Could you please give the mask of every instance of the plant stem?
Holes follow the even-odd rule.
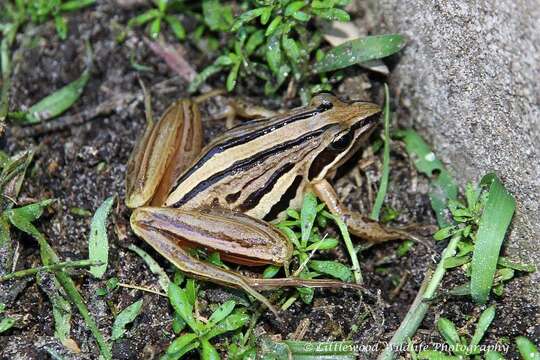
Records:
[[[417,294],[406,315],[399,327],[383,351],[377,359],[380,360],[390,360],[396,358],[396,352],[409,338],[413,337],[424,318],[429,308],[429,301],[433,299],[437,289],[446,271],[444,264],[445,259],[454,255],[456,251],[457,245],[461,238],[461,234],[457,234],[452,237],[444,251],[442,252],[440,260],[434,272],[428,271]]]
[[[68,268],[72,268],[93,266],[101,264],[102,262],[85,259],[86,260],[71,261],[55,263],[55,264],[26,269],[10,273],[4,276],[0,276],[0,282],[7,281],[16,278],[21,278],[33,275],[39,272],[46,271],[53,271]]]

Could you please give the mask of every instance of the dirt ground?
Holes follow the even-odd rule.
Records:
[[[144,302],[143,310],[124,337],[113,344],[113,358],[118,359],[150,359],[159,357],[173,338],[171,311],[166,298],[132,289],[121,288],[106,298],[96,296],[96,289],[104,287],[106,278],[116,277],[123,283],[158,289],[157,279],[138,256],[126,248],[134,243],[150,253],[164,268],[172,270],[169,264],[129,230],[129,210],[123,205],[126,164],[130,152],[145,123],[139,77],[151,91],[155,114],[159,114],[175,99],[187,96],[187,83],[181,79],[157,56],[149,50],[141,31],[130,32],[122,44],[115,41],[120,28],[138,11],[107,2],[69,17],[69,38],[59,42],[52,22],[37,27],[27,26],[25,36],[20,35],[10,108],[17,109],[30,105],[79,76],[85,66],[85,39],[92,45],[94,56],[91,78],[81,98],[67,114],[75,115],[109,101],[114,96],[125,96],[126,101],[106,114],[83,123],[32,136],[9,129],[1,141],[3,150],[11,154],[31,147],[37,152],[20,197],[21,204],[48,197],[58,200],[38,225],[63,261],[87,258],[90,217],[75,216],[69,209],[83,208],[93,212],[109,196],[117,194],[120,200],[113,212],[109,229],[110,261],[104,280],[97,281],[81,270],[74,271],[73,276],[101,330],[109,335],[114,313],[141,298]],[[416,244],[406,256],[396,256],[397,243],[388,243],[370,248],[361,253],[361,264],[367,287],[378,296],[361,299],[355,292],[346,290],[316,290],[314,304],[306,305],[298,301],[285,312],[282,324],[267,311],[260,320],[255,333],[284,339],[292,336],[300,325],[308,325],[303,340],[341,340],[349,337],[361,344],[375,344],[388,339],[399,324],[416,293],[427,269],[435,266],[444,244],[432,243],[430,249]],[[55,339],[51,305],[46,295],[32,278],[0,284],[0,293],[10,315],[18,315],[16,327],[0,336],[0,359],[47,359],[47,349],[53,349],[65,359],[96,359],[99,351],[94,340],[78,313],[74,309],[71,336],[81,350],[78,354],[70,353]],[[388,204],[401,212],[396,224],[435,224],[429,203],[427,179],[417,174],[400,144],[396,142],[393,149]],[[486,344],[521,335],[532,336],[537,305],[520,302],[520,290],[510,282],[502,298],[496,300],[497,316],[486,337]],[[433,326],[436,318],[444,315],[472,333],[474,321],[481,311],[468,300],[447,296],[443,293],[435,301],[414,341],[442,342]],[[360,187],[349,165],[337,183],[337,189],[348,205],[365,213],[370,211],[379,177],[380,159],[375,157],[373,163],[360,172]],[[19,234],[16,238],[20,246],[17,270],[40,265],[39,254],[34,240]],[[201,307],[240,293],[202,283]],[[381,79],[356,70],[347,73],[359,82],[372,81],[372,87],[365,95],[382,104]],[[187,43],[185,57],[197,70],[209,61]],[[210,139],[225,127],[221,121],[205,120],[206,139]],[[212,99],[203,109],[205,114],[214,113],[223,106],[225,99]],[[443,288],[447,289],[466,280],[453,273],[444,280]],[[253,99],[265,102],[260,93],[245,86],[238,89],[241,94],[249,93]],[[340,88],[342,95],[355,95],[355,81]],[[322,255],[347,261],[344,249]],[[130,64],[132,60],[150,67],[151,71],[138,71]],[[518,358],[512,344],[507,358]],[[372,158],[371,154],[364,152],[354,160]],[[227,338],[223,336],[217,348],[225,349]],[[376,353],[361,353],[361,358],[374,358]],[[406,279],[397,290],[396,279]],[[164,40],[174,45],[175,40],[166,36]],[[216,84],[224,83],[218,78]]]

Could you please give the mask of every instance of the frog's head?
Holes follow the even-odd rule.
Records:
[[[368,102],[355,101],[350,103],[342,101],[333,95],[326,93],[322,93],[313,97],[311,101],[310,106],[325,110],[319,116],[319,121],[325,125],[324,136],[321,137],[321,142],[318,148],[318,153],[309,166],[309,180],[319,180],[326,177],[353,155],[366,137],[370,134],[378,119],[378,114],[381,110],[378,105]]]

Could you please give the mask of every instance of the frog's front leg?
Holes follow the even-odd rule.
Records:
[[[346,224],[350,232],[361,239],[374,243],[382,242],[401,239],[412,239],[422,242],[418,238],[404,229],[399,229],[387,227],[362,215],[362,214],[349,210],[340,202],[332,185],[326,180],[315,182],[310,184],[316,194],[327,206],[332,213],[341,217]]]
[[[204,248],[211,251],[218,251],[223,259],[239,264],[250,265],[260,265],[269,264],[282,265],[288,261],[292,255],[293,249],[286,236],[271,224],[234,211],[213,208],[190,210],[171,208],[143,207],[134,210],[131,219],[131,226],[135,233],[141,237],[157,251],[182,271],[193,277],[231,287],[241,288],[263,303],[277,315],[276,310],[268,300],[255,290],[292,286],[329,287],[349,287],[358,288],[359,286],[338,281],[321,279],[307,280],[296,278],[268,279],[250,278],[199,260],[189,255],[186,249],[193,248]]]

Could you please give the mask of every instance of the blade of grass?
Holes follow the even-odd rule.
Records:
[[[457,198],[458,188],[455,181],[446,169],[441,161],[437,159],[430,147],[417,132],[411,129],[406,129],[395,132],[394,136],[402,140],[405,144],[407,152],[412,158],[417,169],[430,178],[430,191],[429,195],[432,207],[436,214],[439,227],[443,228],[451,225],[447,218],[447,206],[448,200],[454,200]]]
[[[23,124],[35,124],[55,117],[61,114],[72,106],[79,98],[83,91],[90,76],[90,72],[87,68],[78,79],[42,99],[37,103],[30,107],[25,117],[21,122]]]
[[[54,336],[63,343],[70,338],[69,337],[71,328],[71,318],[72,316],[71,307],[69,303],[60,292],[60,285],[54,276],[41,273],[38,273],[36,277],[37,282],[40,287],[47,295],[52,305],[54,324]]]
[[[326,211],[321,212],[324,216],[333,220],[339,228],[348,252],[351,259],[352,265],[352,270],[354,275],[354,279],[357,284],[362,284],[363,280],[357,254],[347,229],[347,226],[339,216],[336,216]]]
[[[382,353],[378,356],[377,360],[386,360],[395,359],[397,355],[394,351],[400,348],[401,345],[406,343],[408,339],[413,337],[425,317],[430,305],[429,302],[435,295],[437,289],[442,280],[446,271],[444,264],[445,260],[455,254],[458,244],[461,239],[460,233],[452,237],[447,246],[441,254],[441,258],[433,274],[430,272],[427,273],[417,294],[413,302],[401,324],[388,343]]]
[[[101,264],[102,262],[86,259],[84,260],[61,262],[51,265],[36,267],[18,271],[10,273],[0,277],[0,282],[3,282],[17,278],[21,278],[33,275],[40,272],[60,270],[61,269],[74,268],[87,267]]]
[[[170,280],[166,273],[160,265],[146,252],[140,248],[132,244],[127,248],[139,255],[148,266],[152,273],[158,276],[158,281],[162,289],[167,293],[169,285],[170,284]]]
[[[53,265],[59,262],[59,258],[47,241],[44,235],[32,225],[32,221],[40,217],[44,207],[50,204],[53,200],[46,200],[39,203],[28,205],[22,208],[13,209],[7,211],[11,223],[20,230],[30,235],[36,239],[40,248],[40,254],[44,265]],[[112,359],[110,347],[100,331],[94,319],[88,310],[85,303],[74,282],[68,274],[62,270],[57,270],[55,273],[56,278],[68,296],[71,301],[77,308],[86,324],[93,335],[99,347],[101,355],[107,360]]]
[[[386,83],[384,86],[385,92],[385,104],[383,117],[384,119],[384,140],[382,173],[379,187],[375,202],[373,206],[370,218],[376,221],[379,221],[380,213],[387,191],[389,178],[390,145],[390,120],[391,116],[390,107],[390,100],[388,87]]]
[[[141,299],[131,304],[121,311],[115,319],[113,324],[112,331],[111,340],[117,340],[121,338],[126,331],[126,325],[134,321],[134,320],[140,313],[142,309],[143,300]]]
[[[115,196],[111,196],[104,201],[96,211],[92,219],[88,245],[89,251],[89,260],[98,261],[102,263],[101,265],[93,266],[90,269],[90,273],[97,278],[102,278],[107,269],[109,248],[107,232],[107,218],[115,199]]]
[[[345,68],[352,65],[372,60],[384,58],[397,52],[403,48],[406,44],[406,40],[403,36],[395,34],[383,35],[369,36],[348,41],[340,45],[333,48],[327,52],[322,60],[317,62],[314,67],[314,71],[318,73],[331,71]]]
[[[481,304],[486,302],[492,286],[501,247],[508,227],[512,219],[515,208],[515,199],[509,194],[495,174],[487,174],[481,181],[481,185],[488,187],[488,194],[485,207],[480,221],[471,265],[471,295],[474,301]]]

